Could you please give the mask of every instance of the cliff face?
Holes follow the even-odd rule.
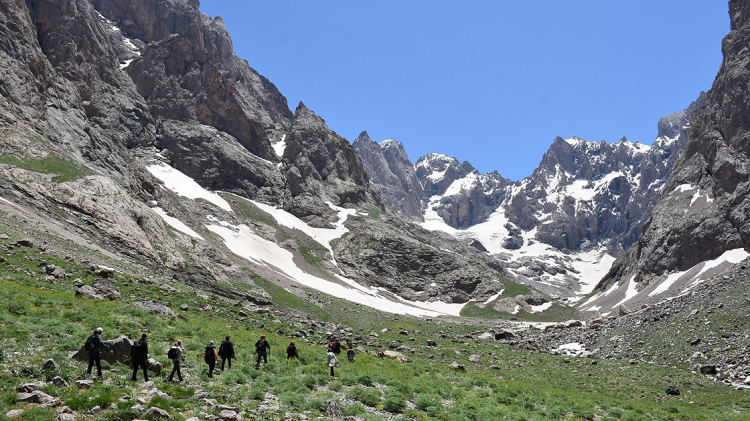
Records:
[[[422,222],[424,219],[422,214],[421,203],[424,193],[421,183],[416,173],[414,166],[403,148],[403,144],[392,139],[383,142],[379,144],[371,140],[366,131],[363,131],[352,144],[355,149],[362,158],[363,163],[370,180],[380,191],[383,202],[389,206],[395,213],[409,221]]]
[[[682,155],[666,185],[661,200],[652,213],[637,242],[609,273],[602,286],[631,277],[643,287],[657,276],[675,271],[682,271],[708,259],[716,258],[728,250],[739,249],[750,250],[750,156],[750,96],[744,87],[750,82],[750,54],[746,47],[750,41],[750,24],[746,21],[750,11],[750,1],[730,1],[731,31],[722,42],[723,61],[716,78],[701,107],[693,113],[690,135]]]
[[[384,209],[379,192],[371,187],[363,162],[352,145],[328,127],[323,119],[301,103],[292,114],[276,87],[233,53],[231,39],[221,20],[203,15],[196,0],[33,0],[0,2],[0,199],[0,207],[24,222],[44,225],[38,236],[42,241],[80,245],[86,256],[105,255],[117,261],[109,264],[133,264],[172,279],[224,294],[215,281],[251,282],[253,272],[281,282],[302,284],[350,297],[335,285],[342,275],[400,294],[403,285],[386,276],[406,260],[431,269],[409,274],[409,291],[423,291],[433,280],[432,275],[448,268],[454,273],[442,282],[438,294],[411,297],[416,300],[441,299],[459,302],[497,292],[502,266],[484,261],[484,271],[474,270],[474,260],[442,255],[429,234],[417,230],[418,238],[407,234],[400,221],[382,218],[369,225]],[[332,247],[330,242],[348,231],[352,238],[366,238],[388,261],[350,259],[351,253],[367,251],[369,247]],[[251,287],[249,296],[234,292],[235,296],[267,304],[267,295]],[[452,238],[442,238],[441,248],[465,250],[465,245]],[[406,154],[397,148],[383,158],[395,163]],[[392,244],[410,244],[393,256],[387,248]],[[385,267],[384,278],[370,281],[367,276]],[[424,309],[398,304],[406,312],[425,313]],[[0,222],[13,233],[20,224]],[[340,267],[334,253],[343,253]],[[360,299],[371,303],[372,293]]]

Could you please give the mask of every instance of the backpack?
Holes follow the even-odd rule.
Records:
[[[142,358],[145,356],[144,347],[145,343],[140,340],[131,346],[131,358],[134,359],[138,358]]]
[[[88,352],[92,351],[96,347],[96,343],[95,336],[93,333],[92,335],[88,337],[84,344],[84,349]]]
[[[171,347],[173,348],[170,348],[167,354],[167,357],[171,360],[175,360],[173,359],[177,358],[178,351],[176,347]]]
[[[256,343],[255,345],[257,354],[258,353],[265,353],[266,344],[266,340],[264,339],[259,339]]]

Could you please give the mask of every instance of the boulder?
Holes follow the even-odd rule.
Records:
[[[145,411],[144,415],[153,417],[158,418],[166,418],[171,419],[171,417],[168,412],[162,409],[155,407],[150,407]]]
[[[90,300],[101,301],[105,298],[98,293],[96,289],[89,285],[83,285],[77,289],[75,295],[78,297],[82,297]]]
[[[100,277],[103,278],[112,278],[114,275],[114,269],[108,268],[100,268],[94,271],[95,275]]]
[[[619,316],[625,316],[631,313],[632,312],[629,308],[624,305],[620,305],[619,308],[618,312]]]
[[[52,359],[47,359],[43,364],[41,370],[41,371],[45,372],[46,371],[55,371],[59,370],[59,365]]]
[[[93,387],[93,381],[91,380],[76,380],[76,382],[75,382],[79,389],[89,389]]]
[[[384,353],[385,357],[396,359],[400,361],[405,361],[407,360],[405,356],[400,352],[393,351],[389,350],[385,350]]]
[[[17,387],[16,390],[19,392],[29,393],[35,391],[44,386],[44,384],[29,383],[25,383]]]
[[[51,382],[57,387],[69,387],[69,386],[68,382],[61,377],[59,376],[57,376],[53,378],[52,377]]]
[[[91,286],[97,293],[97,294],[109,299],[110,300],[115,300],[120,298],[121,294],[119,290],[111,280],[105,279],[97,279],[93,281]]]
[[[511,339],[516,337],[515,332],[511,330],[507,329],[503,329],[502,331],[498,332],[495,333],[495,338],[496,340],[507,339]]]
[[[21,409],[14,409],[16,410],[11,410],[6,413],[5,415],[6,417],[11,419],[19,417],[23,414],[24,411]]]
[[[676,396],[680,395],[680,391],[679,390],[676,386],[672,385],[666,389],[666,394],[669,395]]]
[[[469,356],[468,360],[471,362],[475,362],[477,363],[481,361],[481,355],[477,354],[473,354]]]
[[[154,301],[139,301],[131,304],[132,307],[139,309],[147,313],[153,314],[157,316],[171,319],[175,319],[179,316],[166,305],[160,304]]]
[[[577,327],[579,327],[583,325],[581,321],[579,320],[570,320],[564,323],[564,324],[566,328]]]
[[[101,353],[101,358],[111,364],[118,362],[125,364],[129,364],[131,360],[130,357],[130,353],[133,343],[130,339],[123,335],[115,339],[104,341]],[[88,361],[88,353],[82,346],[79,350],[73,353],[68,357],[81,361]]]
[[[327,405],[324,411],[324,415],[331,418],[336,419],[343,418],[344,415],[337,400],[335,399],[330,399],[327,401]]]
[[[51,407],[58,406],[61,404],[60,400],[49,395],[43,392],[37,390],[29,393],[22,393],[18,395],[17,400],[21,402],[34,403],[40,404],[40,406],[47,407]]]
[[[224,421],[236,421],[240,420],[240,417],[237,412],[230,410],[221,410],[219,414],[219,418]]]
[[[437,345],[436,341],[432,340],[427,340],[427,345],[429,346],[436,347]]]
[[[15,243],[17,246],[26,247],[30,248],[34,246],[33,240],[26,238],[28,239],[22,239],[15,242]]]
[[[700,367],[700,373],[703,374],[708,374],[713,375],[717,374],[717,367],[714,365],[704,365]]]
[[[464,365],[456,362],[451,362],[453,363],[449,364],[449,368],[450,368],[456,371],[465,372],[466,370]]]
[[[164,368],[163,364],[152,358],[148,358],[148,370],[154,372],[155,374],[159,374],[163,369]]]
[[[183,305],[179,305],[181,306],[179,307],[181,311],[188,311],[189,307],[187,304],[181,304]]]

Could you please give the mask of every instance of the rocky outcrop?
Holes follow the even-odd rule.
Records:
[[[501,280],[503,268],[484,253],[455,239],[448,234],[429,231],[395,217],[384,214],[375,220],[362,217],[350,217],[346,225],[352,233],[333,245],[338,265],[347,277],[367,286],[383,288],[392,293],[409,300],[422,301],[441,301],[451,303],[465,303],[470,299],[485,300],[505,287]]]
[[[750,194],[750,121],[747,117],[749,94],[742,88],[750,79],[746,64],[750,57],[746,46],[750,39],[750,24],[746,20],[750,12],[750,2],[735,0],[730,2],[731,31],[725,38],[722,45],[724,59],[718,74],[701,107],[692,114],[690,134],[684,152],[664,188],[663,196],[644,226],[642,235],[628,253],[614,265],[600,287],[632,277],[639,285],[639,289],[648,284],[654,277],[675,271],[682,271],[708,259],[716,258],[726,251],[739,248],[750,250]]]
[[[423,188],[421,182],[417,176],[414,166],[405,151],[402,143],[391,139],[384,141],[379,144],[371,140],[366,131],[362,131],[352,145],[362,158],[363,163],[371,183],[380,191],[382,201],[394,212],[406,220],[420,222],[424,220],[422,209]]]
[[[295,112],[295,116],[290,130],[285,139],[286,145],[282,158],[284,164],[287,186],[292,199],[284,204],[284,209],[313,226],[327,227],[337,219],[336,211],[324,202],[329,201],[338,206],[350,206],[357,204],[382,208],[379,195],[369,187],[369,181],[360,157],[349,142],[328,128],[324,120],[300,102]]]

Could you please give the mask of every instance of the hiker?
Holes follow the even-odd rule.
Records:
[[[377,356],[378,356],[378,358],[382,359],[386,356],[385,355],[383,350],[380,350]]]
[[[173,363],[173,369],[169,376],[168,381],[172,383],[174,375],[176,373],[180,382],[184,381],[183,380],[180,368],[180,364],[184,359],[184,351],[181,340],[177,340],[174,346],[170,349],[168,353],[168,357]]]
[[[296,358],[300,359],[299,358],[298,350],[297,349],[295,344],[293,340],[292,340],[288,346],[287,349],[287,359]]]
[[[144,381],[148,382],[148,375],[147,371],[148,365],[148,351],[147,336],[144,332],[141,337],[131,348],[131,358],[134,368],[131,380],[136,382],[137,372],[139,367],[143,367]]]
[[[205,348],[204,357],[204,361],[209,365],[209,370],[208,377],[213,377],[213,371],[218,360],[217,352],[213,341],[210,341],[208,346]]]
[[[103,329],[99,326],[87,340],[84,346],[89,356],[89,362],[87,370],[88,375],[91,376],[94,363],[96,364],[98,378],[102,378],[101,357],[101,351],[103,346],[103,342],[101,336],[103,333]]]
[[[330,372],[332,377],[334,377],[334,367],[338,367],[339,363],[334,352],[333,352],[331,348],[327,348],[327,363],[330,368]]]
[[[349,348],[347,351],[347,357],[349,362],[355,362],[355,352],[353,348]]]
[[[333,343],[332,352],[337,355],[341,353],[341,345],[340,343],[336,338]]]
[[[266,339],[266,335],[261,335],[260,339],[255,343],[256,352],[258,356],[256,364],[256,368],[259,368],[260,364],[261,356],[263,359],[265,364],[267,364],[267,350],[270,351],[270,346]]]
[[[234,349],[233,344],[230,340],[230,336],[226,336],[224,341],[220,344],[218,354],[221,358],[221,371],[223,371],[225,367],[225,362],[229,361],[228,362],[228,368],[231,369],[232,361],[235,357]]]

